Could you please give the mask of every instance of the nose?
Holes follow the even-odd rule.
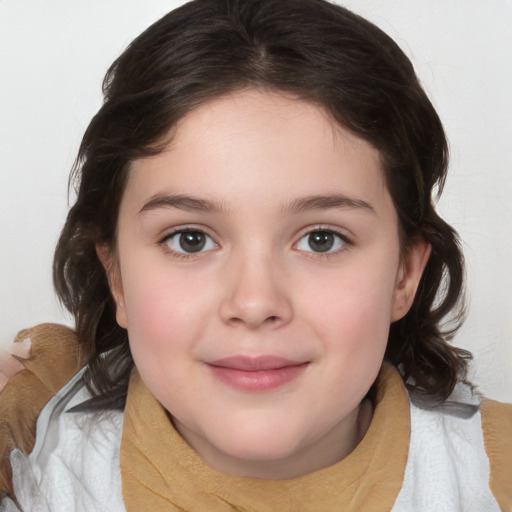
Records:
[[[270,257],[260,256],[254,256],[248,257],[241,257],[236,261],[229,262],[229,269],[223,285],[224,289],[223,297],[220,304],[220,315],[223,322],[232,325],[243,325],[252,331],[263,327],[275,329],[289,323],[293,316],[292,303],[288,293],[287,280],[282,268]]]

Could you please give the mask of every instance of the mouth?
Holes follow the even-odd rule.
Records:
[[[239,390],[257,392],[272,390],[283,386],[299,377],[306,369],[310,362],[301,362],[273,356],[247,357],[249,356],[234,356],[205,363],[214,377],[222,383]]]

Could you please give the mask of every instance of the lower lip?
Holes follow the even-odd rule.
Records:
[[[276,389],[296,379],[304,372],[309,363],[303,363],[303,364],[288,366],[280,368],[256,371],[250,371],[225,367],[208,365],[209,369],[216,378],[223,383],[238,390],[258,392]]]

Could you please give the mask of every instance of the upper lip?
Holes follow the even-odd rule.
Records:
[[[260,356],[256,357],[246,356],[233,356],[210,361],[206,364],[213,366],[248,371],[258,371],[271,370],[304,364],[305,362],[296,361],[277,356]]]

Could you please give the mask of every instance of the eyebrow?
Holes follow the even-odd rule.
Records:
[[[376,215],[375,209],[367,202],[359,199],[351,198],[341,194],[332,194],[330,195],[317,195],[301,197],[294,200],[283,208],[283,213],[290,213],[294,214],[312,210],[323,210],[336,208],[347,209],[365,210]]]
[[[365,210],[374,214],[376,213],[373,207],[365,201],[348,197],[340,194],[332,194],[330,195],[317,195],[300,197],[293,200],[282,208],[283,213],[295,214],[307,211],[333,209],[335,208]],[[158,193],[153,196],[144,204],[139,213],[155,210],[161,208],[174,208],[186,211],[209,213],[223,213],[227,211],[223,204],[219,202],[181,194],[166,194]]]
[[[139,212],[139,214],[145,212],[161,208],[174,208],[186,211],[197,212],[209,212],[218,213],[225,212],[226,210],[222,203],[180,194],[162,194],[158,193],[151,197],[144,205]]]

